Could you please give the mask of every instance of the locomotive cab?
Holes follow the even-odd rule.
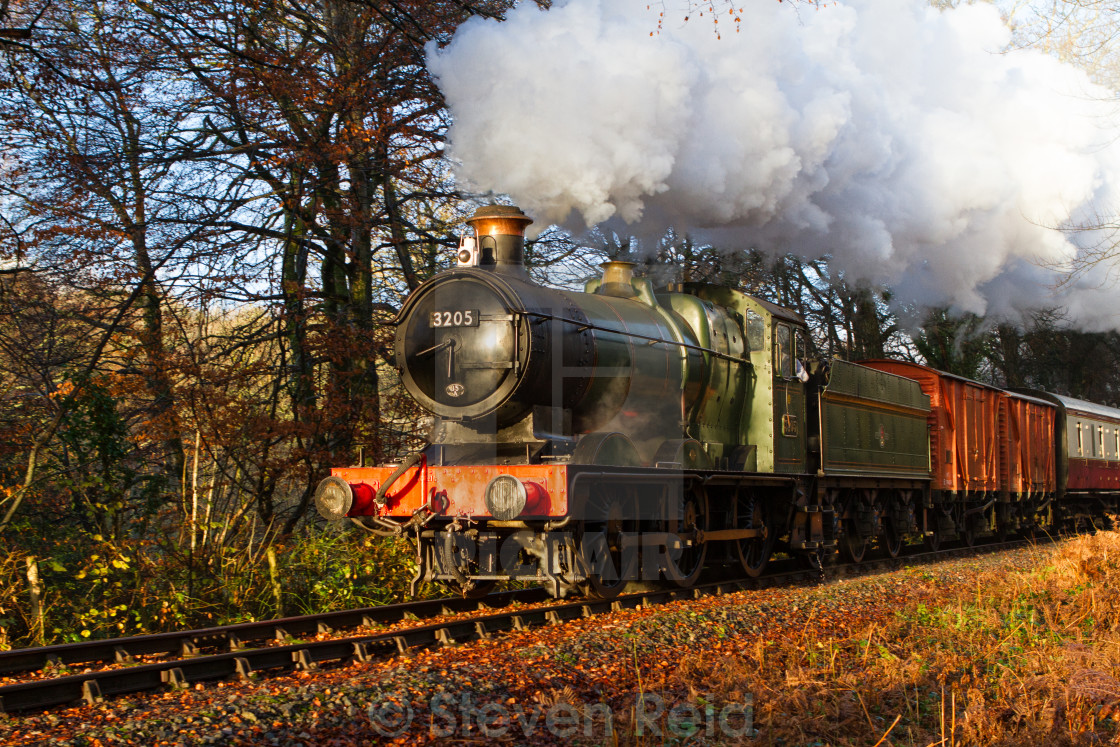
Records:
[[[768,379],[771,384],[770,391],[763,393],[766,411],[772,413],[773,432],[767,434],[767,441],[773,444],[772,453],[767,456],[774,472],[795,474],[805,472],[807,438],[815,424],[808,422],[806,388],[809,378],[806,367],[806,327],[802,318],[792,312],[775,306],[771,311],[771,370]]]
[[[708,446],[714,464],[723,464],[730,469],[756,472],[797,474],[805,471],[807,438],[814,425],[807,421],[807,327],[803,318],[792,311],[727,287],[698,283],[680,283],[669,286],[664,298],[695,329],[708,330],[709,338],[731,351],[749,365],[742,366],[715,355],[707,362],[709,393],[690,420],[690,435]],[[720,323],[717,314],[727,320]]]

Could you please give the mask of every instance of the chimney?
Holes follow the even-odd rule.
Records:
[[[490,205],[479,208],[467,222],[474,230],[477,240],[478,263],[480,267],[500,272],[523,276],[526,275],[523,262],[524,233],[527,226],[532,223],[532,219],[525,215],[517,206]]]

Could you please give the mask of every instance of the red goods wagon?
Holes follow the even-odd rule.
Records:
[[[1054,447],[1057,429],[1058,410],[1052,403],[1022,394],[1004,392],[1001,404],[1001,441],[1004,451],[1001,461],[1002,472],[1000,481],[1013,501],[1053,494],[1057,486],[1057,478]]]
[[[929,416],[932,490],[950,493],[993,493],[1000,490],[1001,463],[1007,449],[1000,446],[999,419],[1002,392],[995,388],[957,376],[912,363],[888,360],[861,361],[862,365],[915,380],[930,399],[931,409]]]

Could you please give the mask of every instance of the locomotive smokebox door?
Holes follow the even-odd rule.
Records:
[[[406,388],[429,410],[446,417],[477,416],[493,410],[503,397],[516,383],[516,371],[523,362],[517,320],[507,311],[510,304],[499,289],[479,278],[463,278],[457,282],[437,284],[421,295],[399,331],[397,355]]]

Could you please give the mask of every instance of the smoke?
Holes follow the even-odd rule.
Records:
[[[625,225],[624,231],[653,237],[670,225],[717,244],[813,257],[829,254],[848,278],[889,285],[901,304],[937,305],[1013,318],[1029,308],[1063,303],[1086,329],[1120,327],[1111,312],[1120,294],[1091,274],[1057,288],[1063,274],[1108,236],[1100,232],[1055,230],[1085,224],[1116,205],[1120,163],[1108,91],[1093,84],[1083,72],[1035,50],[1005,52],[1011,37],[995,9],[986,3],[938,12],[919,0],[847,0],[816,11],[771,0],[744,0],[741,27],[735,32],[732,15],[683,18],[662,4],[619,0],[573,0],[546,11],[524,2],[503,22],[475,19],[464,24],[446,48],[429,47],[429,63],[453,114],[448,146],[460,179],[477,190],[506,193],[540,223]]]

